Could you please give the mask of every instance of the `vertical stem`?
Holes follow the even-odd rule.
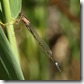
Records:
[[[14,30],[13,24],[10,24],[12,20],[12,18],[11,13],[9,0],[1,0],[1,4],[3,13],[5,17],[5,22],[8,24],[4,27],[6,27],[6,29],[8,37],[10,43],[12,48],[15,55],[14,55],[16,59],[17,62],[19,62],[19,58],[17,46],[16,41]],[[18,71],[22,74],[20,74],[22,80],[24,80],[24,79],[21,69]],[[17,71],[17,73],[18,73],[18,72]]]
[[[4,14],[5,18],[5,22],[9,24],[5,26],[7,27],[6,28],[9,41],[14,52],[17,59],[18,59],[18,51],[16,42],[15,35],[14,31],[13,24],[10,24],[10,23],[12,20],[11,12],[10,7],[9,0],[0,0],[2,1],[2,5],[1,3]]]

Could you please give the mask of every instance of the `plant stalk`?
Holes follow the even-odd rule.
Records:
[[[16,41],[14,30],[13,24],[11,24],[11,22],[13,19],[11,15],[10,4],[9,5],[9,0],[0,0],[2,1],[2,5],[1,3],[3,11],[5,18],[5,23],[8,25],[5,26],[6,28],[8,38],[12,48],[14,52],[17,59],[19,59],[18,51]]]

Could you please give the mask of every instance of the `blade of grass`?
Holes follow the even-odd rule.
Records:
[[[15,36],[13,24],[10,24],[13,19],[11,15],[10,5],[9,0],[1,0],[1,4],[3,13],[5,17],[5,23],[9,24],[7,26],[6,24],[6,29],[8,38],[12,48],[14,52],[17,59],[18,59],[18,53],[16,41]]]
[[[16,58],[14,53],[13,50],[12,50],[10,45],[1,27],[0,28],[0,65],[1,63],[0,70],[2,66],[4,71],[3,73],[2,71],[0,75],[2,75],[2,79],[4,79],[4,78],[3,74],[6,73],[7,77],[6,79],[10,80],[8,79],[15,80],[24,80],[24,79],[21,69],[20,65],[17,59]]]

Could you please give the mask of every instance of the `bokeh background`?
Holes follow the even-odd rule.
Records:
[[[38,33],[42,39],[46,42],[51,49],[53,53],[53,58],[59,62],[61,64],[62,68],[62,72],[60,73],[57,69],[56,67],[45,53],[45,52],[42,51],[36,41],[32,35],[26,28],[24,24],[20,22],[15,31],[17,39],[19,53],[20,55],[20,60],[22,71],[26,80],[80,80],[80,41],[80,0],[22,0],[22,13],[26,14],[25,15],[30,21],[33,27]]]

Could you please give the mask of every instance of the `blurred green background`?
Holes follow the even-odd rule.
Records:
[[[36,41],[29,31],[26,28],[24,24],[20,23],[19,24],[20,26],[16,29],[15,30],[18,46],[19,50],[21,67],[25,78],[27,80],[80,80],[80,0],[23,0],[22,5],[22,13],[26,14],[25,15],[30,21],[33,27],[38,33],[43,40],[48,44],[51,49],[52,50],[54,59],[58,61],[61,65],[62,67],[62,71],[61,73],[57,70],[55,66],[45,53],[41,50]]]

